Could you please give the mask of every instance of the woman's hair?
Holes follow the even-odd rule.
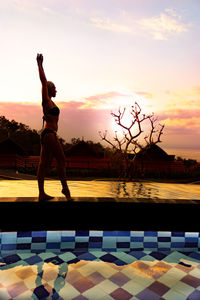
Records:
[[[50,81],[47,81],[47,84],[48,94],[51,95],[51,91],[53,87],[55,87],[54,83]]]

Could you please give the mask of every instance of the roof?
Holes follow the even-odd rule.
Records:
[[[6,138],[6,139],[0,142],[0,154],[11,154],[26,155],[26,153],[24,149],[18,144],[10,138]]]
[[[99,156],[93,148],[87,143],[83,141],[80,141],[80,142],[76,144],[71,146],[68,150],[65,151],[66,156],[71,157],[69,156],[78,157],[93,157],[98,158]]]
[[[137,159],[157,160],[173,160],[175,156],[173,155],[168,155],[163,149],[156,145],[157,144],[152,143],[143,148],[137,155]]]

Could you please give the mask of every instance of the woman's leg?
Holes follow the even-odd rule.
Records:
[[[69,190],[66,179],[65,157],[65,155],[62,147],[56,135],[52,133],[45,135],[46,140],[48,139],[47,143],[52,152],[53,156],[56,158],[57,163],[57,167],[59,178],[61,182],[62,186],[62,192],[66,197],[69,201],[71,198],[70,192]]]
[[[41,145],[41,149],[39,166],[38,167],[37,176],[39,192],[39,201],[41,201],[53,199],[54,198],[50,196],[45,193],[44,188],[44,181],[46,170],[48,166],[48,164],[51,160],[51,156],[52,156],[51,152],[50,152],[48,147],[46,144],[46,136],[44,139],[44,144]]]

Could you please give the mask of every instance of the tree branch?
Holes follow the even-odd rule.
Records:
[[[143,131],[142,125],[145,120],[149,120],[151,128],[150,133],[145,136],[144,139],[147,145],[152,143],[156,143],[161,142],[161,136],[163,133],[164,125],[158,124],[161,126],[160,130],[156,130],[156,124],[157,118],[154,117],[154,113],[148,115],[144,114],[141,114],[141,108],[136,101],[132,107],[131,105],[131,110],[130,114],[132,118],[131,124],[129,126],[124,124],[124,115],[126,111],[125,107],[122,111],[119,107],[118,113],[111,112],[112,117],[113,116],[116,123],[118,125],[123,129],[123,138],[120,140],[116,130],[115,132],[114,141],[115,143],[111,142],[107,137],[107,130],[102,134],[100,130],[99,134],[101,139],[111,145],[113,149],[118,150],[125,154],[129,151],[130,144],[134,146],[133,150],[135,154],[137,149],[143,149],[144,147],[139,143],[137,139]],[[138,128],[135,134],[132,133],[133,128],[137,123]],[[156,133],[158,133],[156,141],[153,139]],[[125,146],[124,148],[123,150],[123,146]]]

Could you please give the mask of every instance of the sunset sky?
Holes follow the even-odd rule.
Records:
[[[0,72],[0,115],[26,124],[35,129],[40,130],[42,126],[41,93],[41,84],[39,79],[36,58],[37,53],[42,53],[44,57],[44,67],[47,78],[55,83],[58,92],[55,100],[61,110],[58,134],[68,142],[73,137],[89,140],[100,141],[98,130],[108,130],[110,137],[117,128],[110,114],[111,111],[116,112],[119,107],[131,107],[136,100],[146,114],[153,112],[158,116],[159,122],[166,125],[160,146],[170,154],[188,156],[186,152],[190,150],[189,158],[200,158],[200,0],[1,0],[0,5],[0,33],[1,39]]]

